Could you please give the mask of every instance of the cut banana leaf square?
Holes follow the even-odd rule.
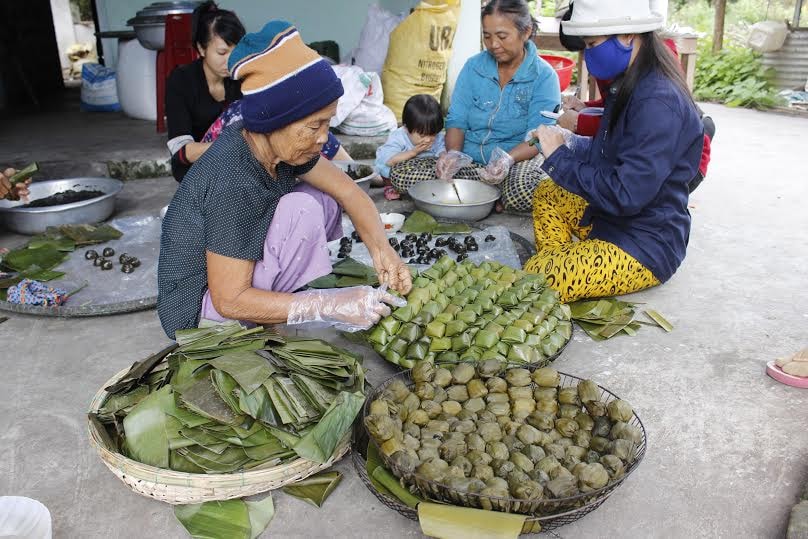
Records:
[[[472,337],[467,333],[460,333],[451,338],[451,347],[452,351],[457,352],[462,352],[468,349],[471,345]]]

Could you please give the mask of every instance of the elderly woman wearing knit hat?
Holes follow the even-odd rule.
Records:
[[[580,137],[560,128],[539,127],[535,133],[545,160],[541,168],[553,179],[541,182],[534,193],[533,206],[537,254],[527,262],[524,269],[546,273],[549,283],[561,293],[563,301],[631,293],[669,280],[684,258],[689,237],[688,184],[697,172],[703,147],[703,127],[695,104],[673,56],[655,31],[663,26],[663,16],[652,11],[648,0],[576,0],[571,20],[561,22],[564,34],[582,37],[586,47],[584,54],[589,71],[595,78],[613,81],[605,98],[603,118],[595,137]]]
[[[367,328],[390,312],[388,305],[401,301],[379,289],[364,287],[319,291],[298,291],[305,284],[332,271],[326,242],[342,236],[340,205],[346,210],[371,254],[380,282],[404,294],[412,287],[409,270],[389,244],[377,211],[369,197],[342,171],[319,156],[343,88],[331,67],[303,42],[296,28],[284,21],[271,21],[258,33],[245,35],[231,54],[229,65],[232,76],[242,82],[242,122],[229,126],[188,172],[171,202],[163,224],[158,275],[158,314],[167,336],[174,338],[175,330],[196,327],[200,321],[233,319],[258,323],[290,323],[319,322],[345,329]]]

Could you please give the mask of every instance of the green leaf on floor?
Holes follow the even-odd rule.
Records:
[[[662,328],[667,332],[671,332],[673,329],[673,325],[668,321],[658,312],[654,310],[645,310],[644,313],[650,318],[658,325]]]
[[[283,487],[283,491],[292,496],[300,499],[316,507],[321,507],[325,500],[338,485],[342,478],[342,473],[335,471],[328,471],[316,474],[293,484]]]
[[[175,505],[174,512],[176,517],[194,539],[255,539],[264,531],[271,521],[275,513],[273,500],[270,495],[259,501],[230,500],[205,502],[201,504]]]

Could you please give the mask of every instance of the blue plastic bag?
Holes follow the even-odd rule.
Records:
[[[114,70],[97,63],[87,63],[82,66],[82,79],[80,107],[82,111],[112,112],[121,110],[117,92],[116,74]]]

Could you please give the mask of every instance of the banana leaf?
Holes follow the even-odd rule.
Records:
[[[275,511],[271,495],[259,501],[253,501],[231,500],[206,502],[199,504],[174,506],[174,512],[176,517],[194,539],[255,539],[265,530],[274,516]]]
[[[673,329],[673,325],[669,322],[658,312],[654,310],[645,310],[644,313],[652,320],[667,332],[671,332]]]
[[[45,247],[33,249],[25,247],[7,252],[1,263],[12,270],[22,272],[26,271],[35,266],[41,270],[49,270],[63,262],[68,256],[68,254],[53,247]]]
[[[53,238],[43,235],[33,237],[26,246],[30,249],[49,248],[64,252],[72,252],[76,249],[76,244],[73,240],[63,237]]]
[[[111,415],[132,407],[148,396],[149,392],[148,388],[144,386],[139,386],[132,391],[127,393],[116,395],[112,395],[106,399],[102,406],[99,408],[98,415],[103,416]]]
[[[466,538],[483,539],[515,539],[521,534],[526,516],[522,515],[477,509],[427,502],[418,503],[418,516],[422,531],[427,536],[442,539]]]
[[[132,389],[139,381],[150,373],[166,356],[177,348],[176,343],[165,348],[159,352],[140,362],[136,362],[124,376],[117,382],[104,389],[111,394],[120,393]]]
[[[336,397],[338,393],[335,391],[318,383],[315,379],[305,376],[292,373],[291,377],[299,389],[306,397],[310,403],[318,409],[320,414],[325,412]]]
[[[321,415],[316,408],[309,403],[305,396],[298,388],[292,379],[288,377],[276,376],[275,379],[287,398],[295,413],[300,419],[297,423],[304,423],[315,420]]]
[[[332,273],[331,273],[310,281],[306,286],[313,289],[326,289],[337,288],[338,277]]]
[[[438,224],[434,218],[425,212],[416,209],[404,222],[400,230],[404,233],[411,233],[415,234],[428,233],[432,233]]]
[[[126,449],[130,457],[142,463],[164,468],[169,468],[169,442],[166,432],[166,414],[163,409],[174,406],[174,398],[170,387],[165,387],[151,394],[135,405],[123,421],[126,438]]]
[[[281,424],[280,416],[274,407],[267,391],[266,387],[262,386],[256,390],[249,394],[239,387],[236,391],[239,401],[239,407],[242,412],[265,424],[276,426]]]
[[[369,266],[355,260],[350,257],[346,257],[335,264],[334,265],[330,274],[311,281],[307,286],[311,288],[337,288],[366,285],[375,286],[379,284],[378,277],[375,269]]]
[[[98,413],[88,413],[88,419],[95,427],[100,435],[103,446],[110,451],[120,452],[120,448],[114,436],[112,436],[106,426],[102,421]]]
[[[205,473],[205,470],[178,453],[174,450],[170,451],[169,464],[171,469],[176,471],[188,473]]]
[[[185,352],[184,354],[188,359],[197,360],[209,360],[233,353],[250,352],[255,352],[261,350],[265,345],[264,339],[254,339],[247,341],[239,341],[227,346],[221,345],[214,349],[191,352]]]
[[[52,238],[67,238],[72,240],[79,246],[101,243],[121,238],[124,234],[108,224],[80,224],[76,225],[63,225],[56,227],[47,227],[45,235]]]
[[[266,359],[252,352],[237,352],[235,353],[229,353],[210,362],[212,366],[225,372],[231,376],[248,394],[251,393],[263,385],[263,382],[278,371],[270,365]]]
[[[214,369],[210,369],[210,379],[213,386],[219,396],[227,405],[235,415],[241,415],[241,411],[238,398],[234,392],[239,386],[235,379],[222,370]]]
[[[338,485],[342,478],[342,473],[335,471],[322,472],[287,486],[283,487],[283,491],[287,494],[300,499],[316,507],[322,507],[325,500]]]
[[[196,414],[227,425],[237,424],[241,422],[241,418],[235,414],[228,404],[221,399],[209,377],[206,377],[185,388],[180,392],[180,401],[183,406],[192,412]]]
[[[264,382],[264,386],[275,410],[277,411],[282,423],[287,425],[296,423],[297,419],[293,413],[291,406],[287,401],[287,398],[279,386],[279,384],[272,378],[271,378]]]
[[[300,457],[320,463],[325,463],[332,455],[337,445],[352,424],[364,402],[364,395],[360,392],[355,393],[341,392],[334,401],[316,425],[296,443],[293,449]]]

